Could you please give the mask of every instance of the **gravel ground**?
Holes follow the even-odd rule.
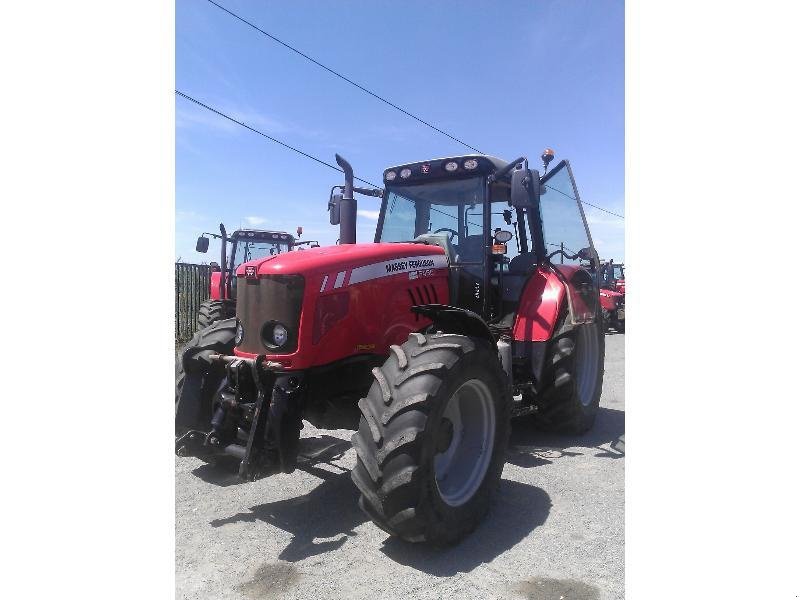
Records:
[[[348,474],[356,459],[349,443],[350,431],[318,431],[306,424],[307,452],[315,457],[291,475],[279,475],[252,483],[239,483],[232,471],[191,458],[176,459],[176,597],[189,599],[352,598],[515,598],[537,600],[592,600],[621,599],[624,595],[624,442],[619,438],[624,435],[624,335],[606,335],[606,366],[601,407],[594,429],[583,437],[556,436],[535,431],[524,422],[515,422],[500,492],[486,521],[459,546],[441,551],[392,539],[366,519],[357,506],[357,494]]]

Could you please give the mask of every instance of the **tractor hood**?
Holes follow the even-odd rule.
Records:
[[[448,262],[442,247],[415,243],[367,243],[332,246],[291,252],[243,263],[237,270],[237,317],[242,327],[241,341],[234,354],[251,358],[265,352],[284,367],[299,370],[332,363],[357,354],[387,355],[390,345],[403,343],[411,332],[419,330],[429,322],[411,310],[414,305],[446,303],[448,299]],[[277,322],[286,329],[286,342],[279,346],[273,345],[270,330]]]
[[[321,290],[325,288],[330,278],[330,286],[340,287],[392,275],[420,270],[446,268],[448,264],[443,249],[437,246],[412,243],[367,243],[338,245],[291,252],[252,261],[240,265],[236,273],[237,277],[259,277],[271,275],[287,275],[296,274],[304,276],[308,284],[319,278],[324,280]]]

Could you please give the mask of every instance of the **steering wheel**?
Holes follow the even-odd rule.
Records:
[[[459,236],[458,232],[454,230],[449,228],[443,227],[433,232],[434,234],[442,232],[450,232],[449,241],[451,244],[453,241],[454,236]]]

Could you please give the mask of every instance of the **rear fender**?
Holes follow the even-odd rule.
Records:
[[[589,273],[584,268],[568,265],[559,265],[554,268],[539,266],[530,277],[523,290],[513,328],[513,340],[519,342],[535,342],[546,341],[550,339],[556,326],[559,314],[566,303],[571,324],[577,324],[595,321],[599,298],[598,291]]]
[[[555,272],[545,267],[539,267],[532,274],[524,287],[519,302],[517,313],[512,332],[514,342],[537,342],[550,340],[560,311],[565,301],[566,294],[565,285]]]
[[[594,322],[598,315],[599,290],[591,276],[587,270],[577,265],[556,265],[553,270],[560,277],[568,292],[567,297],[569,305],[569,313],[572,324],[577,324]]]

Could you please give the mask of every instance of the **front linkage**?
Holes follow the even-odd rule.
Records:
[[[281,372],[282,365],[267,360],[264,355],[251,359],[213,353],[203,356],[205,364],[211,363],[211,368],[202,369],[195,367],[195,373],[190,373],[177,401],[176,423],[188,425],[189,429],[176,439],[176,455],[206,458],[216,456],[232,456],[240,460],[239,475],[243,480],[254,480],[280,472],[289,473],[294,471],[298,451],[304,391],[301,376],[295,372],[289,373]],[[224,364],[225,379],[214,387],[213,372]],[[211,423],[211,431],[195,430],[199,423]],[[184,357],[184,364],[192,362],[192,357]]]

